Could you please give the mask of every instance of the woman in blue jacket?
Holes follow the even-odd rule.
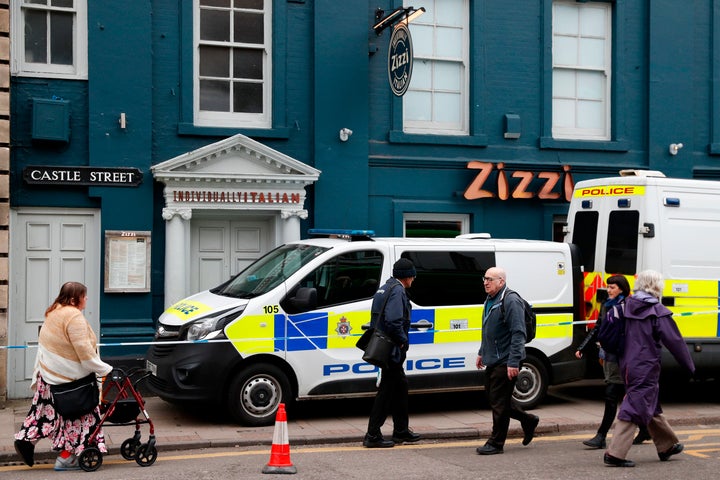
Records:
[[[600,348],[599,355],[602,362],[604,378],[606,385],[604,396],[605,400],[603,418],[595,436],[591,439],[582,442],[585,446],[596,449],[606,448],[606,437],[615,419],[617,412],[618,406],[625,393],[624,381],[620,373],[617,356]],[[621,305],[630,294],[630,286],[628,280],[623,275],[613,275],[606,279],[608,299],[603,305],[594,328],[588,332],[587,336],[578,347],[576,353],[576,358],[582,358],[584,349],[596,340],[600,325],[606,320],[608,312],[616,305]],[[638,434],[633,441],[633,444],[640,444],[650,439],[646,427],[642,425]]]

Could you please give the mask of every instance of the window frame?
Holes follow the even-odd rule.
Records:
[[[473,2],[463,0],[468,3],[467,10],[468,25],[464,37],[468,54],[466,78],[468,83],[465,98],[465,105],[467,109],[467,131],[463,134],[440,134],[430,129],[423,133],[406,132],[404,128],[403,115],[403,98],[394,96],[391,100],[392,124],[387,136],[390,143],[406,144],[455,145],[483,147],[488,146],[488,138],[484,130],[484,123],[483,110],[471,106],[484,104],[482,97],[485,88],[484,75],[473,72],[474,66],[485,65],[485,53],[483,48],[474,48],[481,43],[484,33],[484,22],[475,20],[484,18],[484,2]]]
[[[59,7],[53,7],[49,5],[28,4],[23,0],[12,0],[10,4],[11,26],[11,74],[16,76],[67,79],[81,79],[86,80],[88,76],[88,49],[87,0],[73,0],[73,8]],[[25,62],[25,13],[28,9],[47,11],[74,11],[73,26],[73,65],[60,65]],[[52,40],[48,37],[48,46]]]
[[[403,214],[402,231],[402,236],[407,237],[407,221],[414,221],[445,222],[460,222],[461,231],[458,234],[465,234],[469,233],[470,218],[470,214],[442,213],[431,213],[409,212]]]
[[[200,39],[200,13],[202,9],[215,10],[228,10],[224,7],[200,7],[200,0],[193,0],[193,120],[195,125],[212,127],[216,126],[227,127],[237,125],[253,128],[270,128],[272,121],[272,41],[273,37],[272,22],[273,0],[263,0],[264,39],[263,50],[263,96],[262,100],[263,112],[258,113],[206,111],[200,110],[200,57],[199,50],[201,46],[223,46],[231,49],[241,47],[242,43],[230,41],[225,42],[215,41],[205,41]],[[230,6],[231,13],[238,9]],[[231,76],[229,83],[233,83],[234,77]],[[232,105],[232,94],[230,94],[230,102]]]
[[[455,58],[445,58],[438,56],[434,53],[430,56],[424,57],[419,56],[415,48],[414,53],[414,65],[427,60],[433,66],[445,62],[462,67],[463,71],[459,93],[461,108],[459,124],[454,128],[445,122],[441,123],[431,119],[426,121],[418,120],[407,120],[404,115],[408,96],[403,96],[403,132],[411,134],[426,134],[430,132],[437,135],[468,135],[470,130],[470,105],[469,101],[470,81],[470,46],[469,35],[470,27],[469,16],[470,8],[468,0],[461,0],[462,11],[460,17],[464,20],[460,28],[462,32],[462,52]],[[431,24],[424,22],[422,16],[408,26],[412,33],[416,25],[430,26],[433,30],[433,50],[438,44],[436,37],[438,25],[437,19]],[[422,91],[429,91],[432,98],[441,93],[442,89],[434,88],[432,78],[429,82],[432,86]],[[407,93],[419,89],[413,88],[412,79]],[[433,0],[436,6],[440,0]],[[415,70],[412,77],[417,78]],[[412,3],[405,0],[404,4]]]
[[[580,4],[576,2],[556,1],[553,4],[553,13],[556,6],[561,5],[571,6],[579,12],[583,9],[594,8],[603,10],[605,14],[604,31],[604,54],[605,62],[602,67],[584,67],[576,63],[572,65],[563,65],[556,63],[556,56],[554,52],[555,41],[560,35],[555,33],[555,15],[553,14],[552,40],[553,44],[553,79],[555,73],[561,71],[574,73],[576,77],[583,72],[603,74],[605,79],[603,97],[601,101],[604,112],[604,124],[601,130],[577,127],[577,117],[576,125],[571,127],[560,127],[552,124],[552,137],[558,139],[583,140],[596,140],[605,141],[611,139],[612,129],[611,115],[612,111],[612,80],[613,76],[612,55],[612,5],[605,2],[595,2]],[[576,110],[581,99],[576,91],[573,102],[574,109]],[[555,93],[553,89],[553,119],[555,110]],[[577,38],[589,38],[579,32]]]
[[[255,137],[286,139],[291,136],[286,114],[287,96],[286,89],[279,87],[287,76],[287,42],[281,32],[287,32],[288,2],[281,0],[264,0],[271,6],[272,16],[271,27],[269,33],[272,45],[272,54],[269,60],[271,71],[269,78],[271,95],[268,127],[261,127],[256,125],[232,123],[228,124],[200,125],[195,122],[195,67],[196,57],[195,52],[196,4],[197,0],[190,2],[181,2],[180,11],[181,36],[180,41],[180,119],[178,123],[178,134],[197,136],[230,136],[240,133]]]
[[[552,16],[554,1],[543,3],[543,71],[541,79],[543,99],[542,135],[540,139],[540,149],[547,149],[590,150],[627,152],[630,148],[627,138],[626,111],[627,105],[622,76],[612,75],[610,81],[610,140],[564,139],[554,138],[552,132],[552,94],[553,58],[552,54],[553,34]],[[610,24],[611,34],[611,67],[614,72],[624,71],[627,67],[627,63],[623,49],[616,48],[617,45],[624,45],[626,38],[625,26],[626,8],[625,3],[614,0],[586,0],[586,3],[603,3],[608,4],[611,10]]]

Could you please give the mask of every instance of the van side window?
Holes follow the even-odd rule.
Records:
[[[599,215],[597,211],[581,211],[576,214],[573,229],[571,242],[579,247],[585,272],[590,272],[594,271],[595,253]]]
[[[371,298],[377,290],[380,284],[383,261],[383,255],[377,250],[364,250],[344,253],[333,258],[316,269],[301,280],[288,296],[288,298],[292,297],[300,287],[315,289],[317,293],[317,301],[316,308],[320,309],[329,306]],[[289,308],[283,302],[283,308],[290,313],[298,313]]]
[[[636,273],[638,251],[639,223],[639,211],[634,211],[625,210],[621,211],[612,211],[609,216],[606,260],[605,271],[609,273],[630,275]]]
[[[495,265],[495,257],[493,252],[450,251],[403,252],[402,257],[410,259],[416,267],[417,277],[408,292],[408,296],[417,304],[422,306],[443,305],[471,305],[482,304],[485,300],[486,295],[483,286],[482,277],[487,269]]]

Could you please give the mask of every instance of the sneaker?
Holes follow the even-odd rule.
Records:
[[[60,456],[57,457],[54,467],[54,471],[65,471],[80,470],[80,467],[78,459],[75,454],[71,454],[68,458],[63,458]]]

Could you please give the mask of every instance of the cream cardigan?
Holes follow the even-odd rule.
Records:
[[[46,317],[39,334],[39,342],[32,385],[34,386],[39,372],[45,382],[52,385],[66,383],[83,377],[94,371],[98,376],[105,376],[112,370],[112,366],[104,362],[100,358],[97,347],[97,337],[80,310],[73,306],[60,306],[51,311]]]

